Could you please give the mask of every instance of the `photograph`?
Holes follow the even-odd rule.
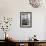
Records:
[[[20,12],[20,27],[32,27],[32,12]]]

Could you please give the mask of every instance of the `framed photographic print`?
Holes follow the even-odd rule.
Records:
[[[32,12],[20,12],[20,27],[25,27],[23,28],[29,27],[27,28],[32,27]]]

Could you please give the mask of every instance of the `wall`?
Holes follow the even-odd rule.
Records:
[[[46,34],[45,32],[45,28],[44,27],[45,27],[45,15],[46,15],[46,9],[45,8],[33,8],[30,5],[28,0],[0,0],[0,18],[6,16],[6,17],[12,17],[14,19],[12,20],[13,22],[12,22],[12,25],[10,31],[7,32],[10,33],[14,38],[16,38],[17,40],[26,40],[29,39],[29,37],[31,37],[35,34],[37,35],[37,37],[39,40],[44,40],[45,39],[45,34]],[[20,12],[32,12],[32,28],[20,28]],[[0,39],[2,39],[4,37],[0,36]],[[0,35],[2,35],[1,33],[2,33],[2,31],[0,32]],[[45,33],[45,34],[44,33]]]

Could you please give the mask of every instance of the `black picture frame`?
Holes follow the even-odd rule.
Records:
[[[32,12],[20,12],[20,27],[25,28],[31,28],[32,26]]]

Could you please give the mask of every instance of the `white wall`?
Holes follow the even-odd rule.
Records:
[[[46,33],[45,33],[45,28],[44,28],[45,27],[45,15],[46,15],[46,9],[45,8],[33,8],[30,5],[28,0],[0,0],[0,15],[1,17],[6,16],[6,17],[13,17],[13,22],[12,22],[12,25],[10,31],[8,31],[13,37],[16,37],[17,40],[27,40],[29,37],[31,37],[35,34],[37,35],[37,37],[39,40],[44,40],[45,39],[45,35]],[[32,12],[32,28],[20,28],[20,12]],[[2,35],[0,39],[2,39]],[[0,33],[1,34],[2,31]],[[44,34],[45,33],[45,34]]]

